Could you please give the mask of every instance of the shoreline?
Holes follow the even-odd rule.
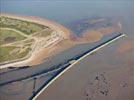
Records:
[[[71,31],[66,28],[63,26],[57,23],[56,22],[41,18],[32,16],[23,16],[8,14],[2,14],[4,13],[0,14],[0,16],[5,16],[11,18],[18,19],[26,21],[32,22],[46,26],[50,27],[52,29],[63,37],[62,41],[63,40],[65,40],[65,39],[69,40],[70,38]],[[62,40],[57,40],[57,44],[56,41],[49,46],[45,48],[41,48],[38,52],[34,52],[36,53],[36,55],[31,52],[31,56],[26,59],[22,60],[18,60],[17,62],[17,60],[14,62],[10,62],[7,64],[2,65],[1,64],[0,69],[11,67],[18,67],[29,66],[36,65],[41,63],[43,59],[47,58],[52,55],[47,54],[47,53],[41,56],[39,55],[43,53],[41,52],[47,52],[48,47],[49,48],[52,48],[60,42]],[[55,52],[58,53],[58,52],[59,51]],[[38,60],[39,59],[41,60]],[[37,60],[39,61],[36,61]]]
[[[9,14],[1,13],[0,16],[5,16],[11,18],[18,19],[26,21],[32,22],[46,26],[47,26],[55,30],[65,32],[63,33],[67,33],[64,35],[69,37],[71,32],[70,30],[66,28],[62,25],[56,22],[52,21],[48,19],[43,18],[34,16],[27,16],[19,15]]]
[[[34,53],[36,54],[32,54],[32,56],[25,60],[7,64],[1,67],[0,69],[6,68],[11,66],[12,67],[19,67],[28,66],[32,66],[40,64],[50,57],[70,48],[71,48],[76,45],[80,44],[89,43],[93,43],[101,40],[104,36],[113,32],[119,31],[118,28],[113,25],[112,27],[102,28],[101,28],[97,30],[86,30],[86,32],[84,32],[82,37],[78,37],[70,30],[63,26],[62,25],[50,20],[44,19],[39,17],[29,16],[21,16],[9,14],[1,14],[0,16],[6,16],[11,18],[23,20],[37,23],[42,25],[47,26],[51,28],[57,32],[57,33],[61,35],[63,39],[59,39],[59,40],[49,45],[48,47],[42,48],[37,52]]]
[[[108,45],[118,40],[119,39],[125,37],[123,36],[127,36],[124,34],[120,34],[115,37],[109,40],[108,40],[102,44],[98,46],[94,49],[81,57],[73,63],[71,64],[56,76],[51,80],[47,83],[49,84],[45,84],[47,85],[45,86],[41,89],[39,89],[41,90],[37,92],[32,98],[32,100],[36,100],[42,93],[43,92],[48,88],[50,88],[48,87],[52,84],[60,77],[66,72],[70,70],[70,68],[74,67],[73,66],[77,64],[82,60],[94,52],[98,51],[98,50],[103,48]]]

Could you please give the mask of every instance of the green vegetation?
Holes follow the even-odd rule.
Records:
[[[8,43],[10,43],[22,40],[26,38],[26,37],[23,36],[17,32],[13,30],[8,29],[10,30],[6,29],[4,29],[0,28],[0,45]]]
[[[39,37],[46,37],[50,35],[53,31],[53,30],[46,26],[42,25],[36,23],[23,20],[11,18],[4,16],[0,16],[0,63],[11,61],[15,61],[20,59],[20,60],[28,55],[32,49],[35,42],[36,38],[39,39]]]
[[[54,31],[52,29],[48,28],[36,34],[34,34],[34,36],[39,37],[45,37],[51,35],[51,33]]]
[[[0,24],[1,26],[0,27],[4,27],[5,28],[6,27],[15,29],[20,31],[28,35],[32,34],[36,32],[38,32],[46,28],[48,28],[48,27],[35,23],[22,20],[10,18],[2,16],[0,18]]]
[[[0,64],[2,62],[15,60],[18,59],[25,57],[29,52],[30,50],[30,48],[28,47],[22,49],[22,48],[14,46],[10,46],[2,47],[0,45]]]

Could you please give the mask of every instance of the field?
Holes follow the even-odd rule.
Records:
[[[23,48],[23,49],[19,47],[13,46],[8,46],[6,47],[0,47],[0,62],[2,62],[14,60],[25,57],[29,52],[30,50],[30,48],[26,47],[28,48]]]
[[[45,37],[51,35],[51,33],[54,31],[48,28],[46,28],[46,29],[38,33],[34,34],[34,36],[39,37]],[[44,33],[45,33],[45,34],[44,35]]]
[[[35,42],[38,46],[38,43],[37,43],[40,39],[40,37],[46,38],[46,37],[50,36],[53,31],[53,30],[46,26],[38,24],[39,23],[35,23],[28,21],[30,22],[23,20],[10,18],[5,16],[1,16],[0,19],[0,64],[12,62],[20,60],[22,60],[30,55],[31,51],[36,48]]]
[[[16,29],[28,35],[32,34],[36,32],[38,32],[44,29],[44,28],[48,28],[44,26],[36,23],[25,21],[16,19],[10,18],[3,16],[1,17],[0,18],[0,23],[1,27],[6,27]]]
[[[27,37],[23,36],[17,32],[15,31],[14,30],[1,28],[0,31],[0,45],[1,45],[14,42],[25,39]]]

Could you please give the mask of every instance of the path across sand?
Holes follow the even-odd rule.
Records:
[[[83,37],[78,37],[73,34],[70,30],[59,24],[53,21],[48,20],[37,17],[29,16],[19,16],[7,14],[1,14],[1,16],[6,16],[11,18],[20,19],[22,20],[34,22],[42,25],[47,26],[54,30],[55,34],[51,39],[51,40],[48,44],[44,44],[45,40],[41,39],[35,39],[36,41],[34,45],[37,49],[34,50],[34,53],[32,52],[30,57],[27,59],[20,61],[16,61],[18,62],[7,64],[0,67],[2,68],[6,68],[10,66],[15,67],[27,66],[31,66],[36,65],[41,63],[46,59],[51,56],[56,54],[62,51],[72,47],[77,44],[87,43],[91,43],[96,42],[101,40],[103,36],[108,35],[105,33],[111,33],[116,31],[117,33],[118,27],[117,30],[114,26],[110,28],[109,27],[104,29],[105,28],[101,28],[97,30],[88,30],[84,33]]]
[[[20,16],[5,14],[1,14],[1,16],[4,16],[12,18],[19,19],[27,21],[33,22],[44,25],[44,26],[48,26],[49,27],[53,30],[55,31],[51,35],[47,41],[46,38],[37,38],[36,37],[35,42],[32,48],[33,48],[31,52],[31,56],[27,58],[22,60],[9,63],[4,64],[6,65],[1,65],[0,69],[5,68],[13,66],[17,67],[18,65],[18,67],[30,65],[28,64],[31,63],[36,59],[37,59],[39,54],[48,48],[52,47],[57,44],[61,41],[65,39],[69,39],[69,34],[70,34],[68,30],[62,26],[54,22],[44,19],[34,17]],[[46,58],[47,56],[47,51],[46,53],[46,57],[45,56],[45,55],[41,56],[44,58]]]

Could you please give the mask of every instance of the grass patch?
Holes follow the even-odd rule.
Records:
[[[42,25],[32,22],[30,22],[22,20],[11,18],[3,16],[1,16],[0,19],[0,23],[1,27],[6,27],[16,29],[28,35],[33,34],[33,33],[38,32],[46,28],[49,28],[46,26]]]
[[[0,46],[0,62],[11,61],[19,59],[24,57],[28,54],[31,49],[32,48],[28,47],[24,50],[22,51],[24,52],[19,53],[21,49],[21,48],[15,46],[11,46],[3,47]]]
[[[50,34],[54,31],[53,30],[48,28],[44,30],[40,32],[39,31],[36,35],[35,33],[34,36],[39,37],[46,37],[50,35],[52,35]]]
[[[4,29],[0,28],[0,45],[8,43],[10,43],[22,40],[26,38],[27,37],[25,37],[21,35],[17,32],[12,30]]]

